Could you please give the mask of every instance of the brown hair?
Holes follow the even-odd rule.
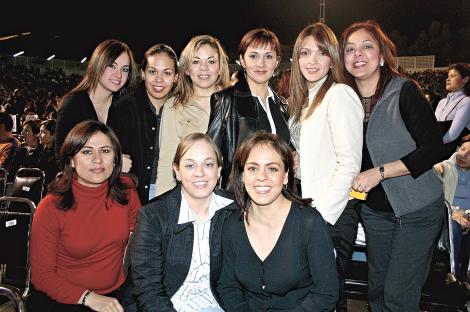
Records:
[[[316,23],[306,27],[301,31],[296,40],[293,51],[292,64],[292,71],[290,83],[290,97],[288,101],[290,115],[293,117],[295,122],[299,122],[302,114],[302,109],[308,106],[308,88],[307,81],[300,71],[299,59],[302,42],[309,36],[313,37],[320,51],[326,54],[331,60],[331,68],[327,74],[327,78],[313,100],[309,108],[305,117],[306,118],[312,115],[316,108],[322,101],[325,95],[334,82],[344,83],[346,79],[341,68],[338,50],[338,41],[333,31],[326,25],[322,23]]]
[[[216,156],[217,166],[222,168],[223,162],[221,153],[218,147],[214,142],[210,136],[206,134],[195,132],[197,133],[192,133],[183,138],[178,145],[175,154],[173,161],[173,166],[179,167],[179,164],[182,158],[186,153],[196,142],[201,141],[208,142],[206,143],[210,144]]]
[[[310,199],[304,199],[296,195],[297,193],[297,189],[294,170],[294,161],[292,155],[292,151],[289,145],[281,138],[277,135],[263,131],[257,131],[250,137],[243,142],[237,149],[234,156],[228,187],[234,194],[236,200],[242,211],[248,211],[251,205],[251,200],[243,184],[243,174],[245,165],[252,150],[259,146],[267,146],[273,149],[273,151],[279,155],[283,163],[285,169],[288,173],[288,178],[287,187],[282,190],[282,194],[288,199],[302,205],[309,205],[312,200]]]
[[[384,65],[380,67],[380,76],[376,90],[371,100],[371,110],[381,97],[388,82],[395,76],[401,76],[397,69],[397,64],[395,58],[397,55],[395,45],[384,32],[378,23],[372,20],[369,20],[364,22],[358,22],[351,25],[342,33],[339,44],[340,58],[344,72],[347,72],[345,65],[344,58],[345,51],[348,39],[355,32],[362,29],[368,32],[378,44],[381,53],[384,61]],[[356,82],[353,76],[349,72],[346,76],[348,85],[349,85],[355,90],[358,95],[360,95]]]
[[[135,88],[138,83],[138,72],[132,51],[126,43],[115,39],[110,39],[102,42],[95,48],[89,61],[84,75],[79,84],[62,97],[62,104],[66,98],[72,94],[81,91],[91,91],[95,89],[106,68],[113,64],[114,61],[124,52],[128,54],[130,61],[130,71],[125,85],[123,88],[127,87],[131,89]]]
[[[219,58],[219,65],[220,71],[219,76],[215,84],[219,90],[226,88],[230,85],[230,79],[228,61],[227,55],[219,40],[209,35],[200,35],[192,38],[182,51],[179,62],[179,74],[174,92],[175,102],[175,106],[181,105],[184,106],[193,94],[193,84],[190,77],[184,73],[188,70],[188,69],[195,54],[203,45],[209,45],[217,51]]]
[[[465,63],[458,63],[451,65],[448,70],[449,71],[453,69],[454,70],[458,72],[458,73],[463,77],[461,78],[470,77],[470,68],[469,64]],[[464,86],[463,90],[466,96],[470,96],[470,83],[468,80],[467,82]]]
[[[131,187],[135,187],[135,185],[130,186],[122,182],[120,178],[121,168],[121,146],[114,132],[106,125],[94,120],[87,120],[79,123],[68,133],[60,150],[60,163],[65,167],[57,179],[50,184],[49,189],[50,192],[60,195],[60,199],[57,205],[58,209],[69,210],[75,205],[75,199],[72,190],[72,181],[75,174],[75,170],[72,166],[72,159],[83,147],[95,133],[100,132],[104,134],[110,139],[114,153],[114,165],[112,173],[108,180],[109,182],[108,196],[119,204],[124,205],[128,203],[127,196],[125,190]]]
[[[264,47],[270,45],[272,49],[276,52],[277,57],[278,61],[281,57],[281,47],[280,42],[278,38],[275,33],[265,28],[258,28],[249,31],[244,35],[239,44],[238,51],[240,58],[242,58],[249,46],[260,47]]]

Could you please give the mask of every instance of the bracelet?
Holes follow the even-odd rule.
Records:
[[[85,305],[86,301],[86,298],[94,291],[87,290],[86,291],[83,297],[81,304],[84,305]]]
[[[381,177],[381,182],[384,182],[385,178],[384,173],[384,168],[383,164],[380,164],[379,166],[379,170]]]

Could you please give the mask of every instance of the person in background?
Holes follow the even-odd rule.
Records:
[[[137,227],[132,239],[130,256],[134,286],[134,294],[141,312],[176,311],[222,311],[219,298],[215,289],[222,265],[221,240],[223,222],[237,207],[224,191],[215,190],[222,166],[222,159],[218,148],[207,135],[200,133],[193,133],[182,139],[179,144],[173,162],[173,166],[178,185],[172,190],[158,197],[153,201],[142,207],[138,216]]]
[[[128,155],[132,162],[130,173],[135,174],[139,181],[138,190],[141,202],[145,203],[156,196],[156,182],[161,140],[160,128],[163,107],[166,105],[178,76],[177,55],[171,47],[165,44],[155,44],[145,52],[141,65],[141,76],[142,82],[135,92],[127,94],[111,105],[108,121],[108,125],[114,130],[120,141],[124,154]]]
[[[251,30],[244,35],[239,44],[238,53],[243,70],[238,73],[238,82],[233,86],[218,92],[212,95],[209,125],[207,132],[214,140],[221,150],[224,161],[224,167],[222,171],[222,187],[227,187],[228,178],[231,170],[233,156],[238,145],[254,132],[261,130],[279,134],[287,143],[290,139],[289,130],[287,124],[288,117],[287,112],[287,103],[273,92],[269,85],[270,80],[279,64],[281,59],[281,45],[276,35],[272,31],[262,28]]]
[[[60,159],[64,165],[63,173],[52,183],[46,196],[39,204],[35,212],[31,230],[30,247],[31,279],[33,287],[27,301],[28,311],[71,312],[105,311],[118,312],[124,311],[119,301],[125,289],[125,276],[123,266],[124,254],[130,234],[134,229],[135,221],[140,204],[134,181],[130,178],[121,174],[121,151],[118,139],[109,127],[97,121],[89,120],[77,124],[65,138],[60,154]]]
[[[39,158],[39,162],[38,167],[44,171],[45,175],[45,181],[44,185],[48,186],[50,182],[54,180],[59,171],[58,165],[55,156],[55,136],[56,121],[53,119],[48,119],[41,122],[40,126],[39,137],[39,141],[42,145],[42,149]],[[47,187],[44,190],[44,194],[47,193]]]
[[[211,111],[210,98],[213,93],[229,86],[230,82],[228,60],[226,53],[218,39],[208,35],[200,35],[192,38],[181,52],[179,63],[179,75],[173,96],[163,108],[160,132],[160,155],[158,163],[158,170],[156,184],[156,194],[159,195],[173,188],[176,184],[173,174],[172,163],[178,144],[182,138],[191,133],[200,132],[205,133],[207,129]]]
[[[291,137],[300,161],[297,170],[297,178],[301,180],[301,197],[313,199],[313,205],[322,215],[326,222],[337,254],[338,275],[340,279],[340,298],[335,311],[347,311],[347,303],[344,291],[344,278],[349,260],[352,254],[359,221],[359,214],[356,209],[357,201],[350,199],[351,182],[360,171],[362,154],[364,112],[358,96],[352,88],[342,83],[345,79],[340,63],[338,49],[338,42],[332,30],[323,23],[315,23],[307,26],[301,31],[296,40],[293,51],[290,91],[291,96],[288,100],[289,110],[291,118],[289,122]]]
[[[340,55],[343,67],[347,74],[348,84],[358,93],[364,108],[364,139],[361,172],[352,180],[352,188],[356,191],[369,193],[367,197],[361,204],[361,214],[367,241],[368,287],[370,311],[418,311],[422,288],[428,274],[433,252],[441,227],[445,209],[442,184],[432,168],[442,157],[443,143],[438,124],[431,108],[417,84],[397,72],[395,44],[385,35],[378,23],[374,21],[353,23],[342,33],[340,43]]]
[[[131,89],[136,85],[137,79],[137,70],[132,51],[127,44],[118,40],[110,39],[102,42],[95,48],[89,61],[84,75],[79,84],[62,97],[60,108],[58,112],[56,131],[55,138],[56,157],[59,158],[59,151],[66,136],[73,127],[80,122],[86,120],[97,120],[106,124],[108,117],[108,111],[113,101],[117,99],[122,88],[127,87]],[[124,162],[125,171],[130,168],[130,162]]]
[[[9,175],[9,181],[13,181],[16,174],[19,169],[23,167],[29,168],[33,168],[38,167],[39,159],[41,153],[43,148],[39,143],[39,136],[41,120],[37,119],[29,119],[24,121],[22,125],[21,137],[23,138],[23,142],[16,151],[14,159],[13,158],[12,168]]]
[[[235,154],[229,183],[234,191],[235,198],[240,208],[238,213],[230,215],[225,222],[222,234],[223,265],[217,289],[226,311],[333,311],[338,297],[338,279],[336,269],[334,249],[326,224],[318,211],[310,206],[311,199],[303,199],[297,196],[293,165],[292,150],[286,141],[275,134],[259,131],[244,141],[238,148]]]
[[[6,170],[7,174],[11,175],[13,166],[13,160],[17,150],[20,145],[20,141],[12,135],[13,122],[13,118],[8,113],[4,112],[0,112],[0,167],[2,167]]]
[[[442,99],[438,104],[435,113],[443,134],[443,139],[445,146],[445,150],[443,155],[443,159],[448,159],[455,151],[462,137],[470,133],[470,65],[465,63],[457,63],[449,67],[448,74],[446,81],[446,90],[449,91],[446,98]]]
[[[276,94],[286,100],[286,102],[289,97],[289,93],[291,74],[291,69],[286,69],[288,70],[283,71],[278,82],[276,86]]]
[[[467,282],[468,276],[467,272],[468,268],[470,249],[470,235],[468,229],[470,229],[470,221],[468,211],[470,207],[470,134],[463,137],[457,151],[449,159],[435,165],[434,167],[441,177],[443,181],[445,198],[452,207],[452,219],[454,254],[454,261],[456,277],[460,282]]]

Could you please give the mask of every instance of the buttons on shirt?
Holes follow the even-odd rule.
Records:
[[[155,131],[155,127],[150,128],[153,130],[151,131]]]
[[[152,146],[150,146],[150,150],[153,150],[155,148]]]
[[[147,189],[148,189],[148,185],[145,185],[144,188]]]
[[[149,166],[147,166],[147,169],[150,170],[152,168]]]

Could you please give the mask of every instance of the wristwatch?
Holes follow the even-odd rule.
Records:
[[[380,164],[379,166],[379,170],[381,177],[381,182],[384,182],[385,178],[384,173],[384,168],[383,164]]]

